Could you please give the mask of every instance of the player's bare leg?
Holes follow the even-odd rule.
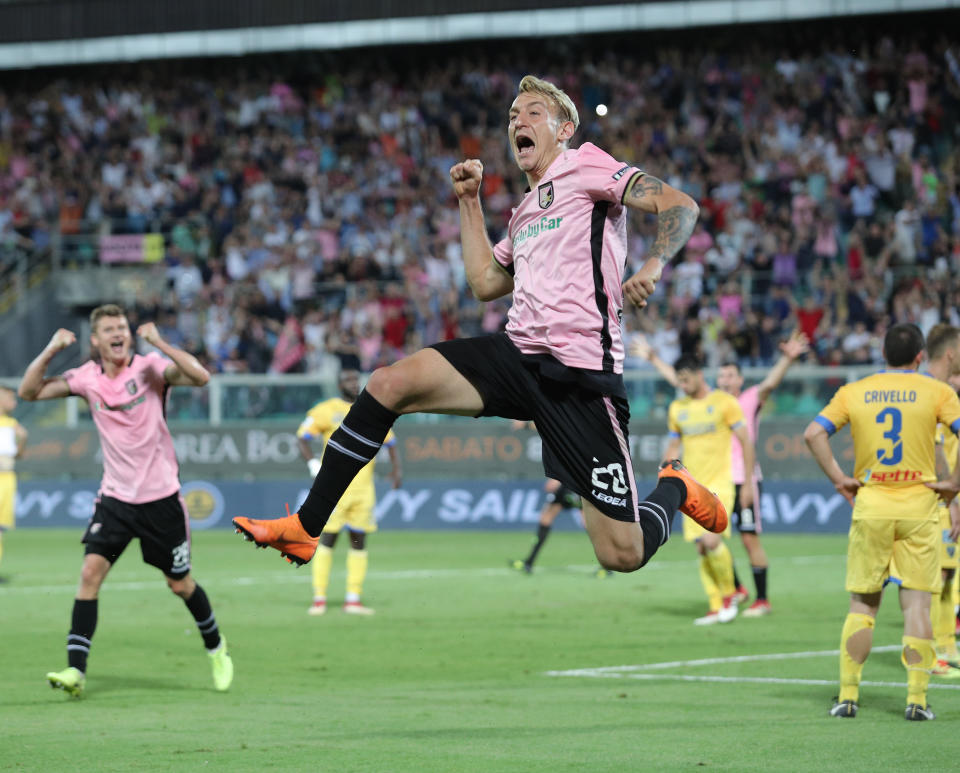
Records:
[[[365,389],[385,407],[401,415],[413,413],[427,413],[475,416],[483,410],[483,401],[476,389],[444,356],[434,349],[426,348],[387,367],[374,371]]]
[[[241,517],[232,520],[237,531],[261,547],[274,547],[289,562],[301,565],[310,561],[316,550],[320,534],[338,500],[356,475],[376,454],[388,430],[399,415],[420,412],[475,416],[483,410],[482,398],[473,385],[436,350],[426,348],[388,367],[375,371],[340,427],[331,437],[310,493],[298,513],[280,519],[264,520]]]
[[[643,534],[637,523],[616,520],[602,513],[591,503],[583,501],[583,515],[585,527],[590,538],[598,561],[605,568],[620,572],[631,572],[640,568],[644,561],[644,543]]]
[[[599,562],[604,568],[622,572],[632,572],[642,567],[669,536],[671,523],[676,510],[679,510],[713,531],[724,531],[729,520],[724,506],[716,496],[696,481],[678,461],[672,460],[661,465],[658,485],[644,500],[638,503],[640,510],[647,512],[661,512],[666,514],[665,533],[651,527],[657,526],[657,520],[643,519],[639,522],[625,522],[608,517],[587,501],[583,503],[584,522]]]

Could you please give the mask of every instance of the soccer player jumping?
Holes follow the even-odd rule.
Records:
[[[567,147],[580,122],[571,98],[551,83],[526,75],[509,110],[507,132],[516,163],[525,174],[530,188],[510,218],[508,235],[494,247],[490,242],[479,196],[483,169],[480,160],[470,159],[454,165],[449,172],[460,210],[461,243],[467,279],[477,299],[488,301],[514,293],[505,333],[438,343],[375,372],[328,444],[311,490],[297,514],[274,520],[234,519],[235,527],[251,541],[278,549],[289,561],[302,564],[312,558],[322,529],[348,484],[376,453],[398,415],[419,412],[534,420],[542,439],[545,473],[582,496],[585,525],[600,564],[625,573],[643,567],[669,536],[672,517],[678,508],[710,531],[723,532],[729,519],[721,502],[675,461],[663,463],[656,488],[642,501],[637,493],[628,441],[629,410],[622,376],[624,350],[620,327],[623,297],[643,308],[667,264],[690,237],[699,209],[690,197],[637,168],[616,160],[589,142],[573,150]],[[658,215],[657,236],[641,269],[621,285],[626,259],[626,212],[628,208]]]
[[[87,401],[99,435],[105,469],[93,515],[82,538],[85,552],[67,643],[68,669],[46,674],[50,684],[76,697],[84,690],[86,666],[98,617],[98,593],[108,573],[133,538],[139,538],[143,560],[163,572],[170,590],[183,599],[197,625],[210,657],[215,689],[226,690],[233,679],[233,665],[205,591],[191,576],[191,543],[186,511],[179,493],[178,465],[165,416],[165,398],[171,385],[205,386],[210,375],[192,355],[162,340],[154,323],[141,324],[136,333],[166,356],[154,352],[143,356],[133,353],[133,340],[125,312],[113,304],[97,307],[91,314],[91,349],[97,358],[53,378],[44,375],[54,355],[76,342],[75,333],[59,328],[41,353],[29,365],[18,388],[21,398],[32,401],[79,396]]]

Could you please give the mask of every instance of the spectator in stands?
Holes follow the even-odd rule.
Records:
[[[478,331],[498,317],[469,295],[460,260],[456,204],[447,193],[446,169],[470,147],[490,160],[483,185],[491,236],[499,239],[521,185],[508,168],[497,128],[488,119],[513,85],[499,57],[506,50],[475,42],[462,59],[443,66],[394,58],[383,64],[351,62],[349,80],[332,74],[321,87],[300,75],[307,53],[282,59],[267,71],[252,59],[238,82],[234,62],[131,66],[121,86],[94,69],[76,70],[67,78],[37,69],[6,89],[0,122],[0,240],[6,262],[18,251],[50,252],[59,232],[68,262],[95,260],[100,233],[163,233],[172,290],[152,306],[185,315],[177,331],[182,340],[210,341],[208,317],[219,315],[220,300],[247,313],[235,348],[255,372],[263,367],[259,341],[276,336],[291,314],[306,328],[306,315],[327,304],[330,312],[375,282],[384,297],[400,298],[402,310],[358,322],[348,334],[364,342],[364,362],[390,362],[410,349],[411,339]],[[727,279],[741,280],[761,331],[794,324],[782,300],[810,293],[825,274],[871,283],[860,318],[872,334],[900,279],[956,276],[960,269],[960,172],[952,128],[960,118],[957,49],[931,29],[893,36],[879,24],[874,47],[853,46],[839,29],[835,41],[815,25],[791,25],[788,40],[775,28],[746,55],[740,29],[723,33],[736,53],[722,57],[693,50],[671,53],[669,69],[623,67],[597,56],[591,80],[617,92],[644,94],[612,120],[591,120],[580,139],[608,145],[630,162],[635,152],[669,172],[667,181],[701,201],[703,214],[684,261],[659,286],[668,303],[648,336],[677,340],[691,306],[733,314]],[[937,285],[923,313],[955,314],[948,288]],[[570,42],[582,53],[619,50],[616,39]],[[641,255],[651,228],[636,217],[628,240]],[[330,355],[309,342],[304,367],[317,367]],[[572,66],[563,76],[582,92],[584,75]],[[531,56],[510,48],[511,70]],[[700,81],[703,89],[680,89],[678,84]]]

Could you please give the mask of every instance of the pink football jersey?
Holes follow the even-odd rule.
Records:
[[[507,236],[494,247],[494,259],[514,277],[513,301],[505,331],[522,353],[551,355],[568,367],[622,374],[624,352],[620,320],[623,305],[622,288],[627,250],[625,206],[621,203],[628,182],[641,170],[616,160],[589,142],[579,148],[563,152],[550,166],[537,189],[528,192],[511,217]]]
[[[762,404],[760,400],[758,387],[754,386],[740,392],[738,400],[744,415],[748,434],[756,449],[758,433],[759,415]],[[744,468],[742,447],[735,435],[732,439],[732,472],[734,484],[742,484],[744,480]],[[758,481],[763,479],[758,461],[754,470],[754,480]]]
[[[104,468],[101,493],[133,505],[163,499],[179,490],[178,467],[172,440],[165,418],[165,402],[168,386],[164,378],[164,370],[173,363],[157,353],[153,352],[144,356],[134,355],[129,365],[113,378],[109,378],[98,363],[90,361],[63,374],[72,393],[87,400],[100,437]]]

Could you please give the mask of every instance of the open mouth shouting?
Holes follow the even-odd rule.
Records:
[[[535,151],[535,142],[533,138],[524,134],[519,134],[515,137],[515,141],[517,152],[517,156],[519,160],[523,160],[532,157]]]

